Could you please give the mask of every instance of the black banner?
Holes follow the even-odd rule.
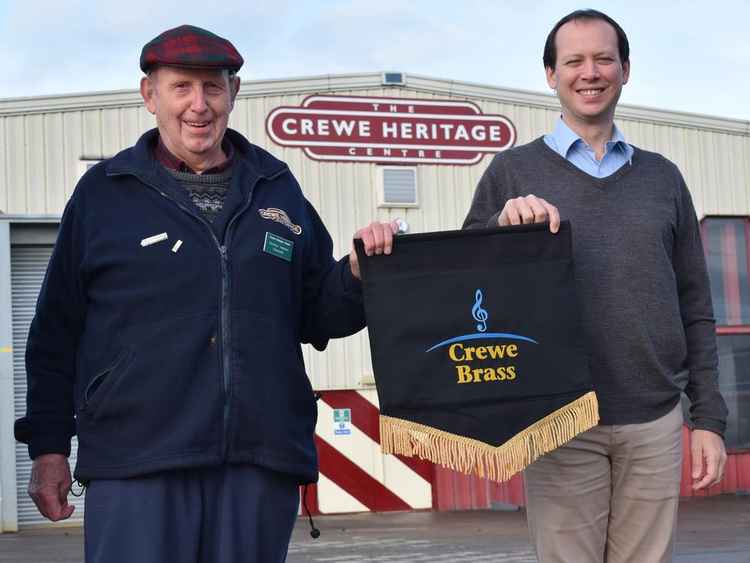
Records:
[[[452,468],[504,481],[537,458],[598,423],[598,415],[579,320],[571,247],[571,226],[565,221],[556,235],[544,224],[491,229],[417,234],[396,237],[392,255],[364,256],[362,241],[355,241],[363,279],[366,315],[381,413],[381,444],[385,452],[419,456]]]

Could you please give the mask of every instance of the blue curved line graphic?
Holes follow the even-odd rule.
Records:
[[[440,347],[458,342],[470,340],[474,340],[486,338],[502,338],[506,339],[526,341],[531,343],[538,344],[537,341],[528,337],[510,333],[474,333],[460,336],[445,340],[433,346],[424,352],[427,353]]]

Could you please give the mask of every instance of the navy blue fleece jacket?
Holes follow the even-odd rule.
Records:
[[[316,419],[315,398],[305,371],[300,344],[307,342],[322,350],[329,339],[353,334],[365,325],[359,282],[352,277],[347,258],[333,260],[331,238],[286,165],[230,129],[227,133],[236,150],[232,180],[224,207],[212,226],[203,218],[186,193],[150,153],[158,132],[151,130],[135,146],[92,168],[81,180],[67,206],[33,320],[27,346],[28,395],[26,416],[16,422],[16,438],[29,444],[30,455],[69,452],[71,436],[77,432],[79,444],[76,477],[81,480],[128,477],[167,469],[232,463],[251,463],[294,475],[303,483],[317,478],[317,461],[313,438]],[[166,240],[142,246],[143,239],[166,233]],[[286,224],[273,209],[285,212],[291,224]]]

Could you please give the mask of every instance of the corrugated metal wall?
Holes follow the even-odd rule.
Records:
[[[450,95],[454,83],[424,79],[414,80],[420,89],[378,87],[372,75],[362,75],[350,80],[359,87],[312,90],[321,80],[257,83],[243,84],[229,125],[288,163],[332,233],[338,257],[349,251],[350,238],[355,229],[375,219],[406,218],[413,232],[459,228],[477,182],[490,160],[488,155],[476,166],[417,166],[420,207],[413,209],[377,209],[377,165],[362,163],[320,163],[307,158],[300,149],[279,147],[271,142],[265,131],[265,118],[272,109],[283,105],[298,106],[308,94],[329,92],[343,95],[472,100],[486,113],[505,115],[515,124],[520,145],[550,130],[558,114],[549,96],[507,91],[509,102],[486,94],[494,89],[465,85],[465,92],[478,91],[481,96]],[[81,172],[80,158],[105,158],[134,143],[140,134],[155,124],[151,115],[141,106],[136,93],[116,93],[80,97],[80,108],[75,108],[76,97],[0,104],[0,211],[16,214],[60,214]],[[750,215],[750,127],[738,121],[695,118],[681,114],[679,124],[669,124],[653,110],[640,111],[647,117],[637,118],[638,110],[624,111],[618,122],[629,140],[642,148],[659,151],[679,164],[692,191],[699,215],[710,214]],[[330,344],[327,353],[305,350],[307,366],[316,389],[358,388],[371,372],[368,338],[364,333]],[[277,92],[264,96],[263,88]]]

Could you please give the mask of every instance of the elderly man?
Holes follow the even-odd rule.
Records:
[[[557,93],[563,112],[551,134],[495,157],[480,182],[464,226],[468,228],[550,221],[551,231],[557,230],[561,216],[573,222],[573,248],[583,323],[589,342],[591,370],[600,404],[601,424],[532,464],[526,471],[528,521],[540,562],[656,563],[671,560],[681,474],[681,438],[680,379],[687,379],[685,390],[692,402],[692,453],[694,489],[703,489],[721,480],[725,458],[723,435],[727,410],[717,386],[717,357],[711,300],[699,229],[690,195],[678,168],[664,157],[629,145],[614,123],[615,106],[631,73],[627,35],[613,19],[596,10],[581,10],[562,18],[548,35],[543,58],[548,83]]]
[[[287,166],[226,126],[240,83],[236,73],[244,62],[230,42],[197,27],[183,26],[164,32],[143,48],[141,94],[158,125],[130,148],[92,168],[79,183],[66,208],[29,335],[27,357],[29,387],[26,416],[16,422],[16,439],[28,443],[33,466],[29,492],[43,515],[55,521],[69,517],[74,509],[67,501],[71,480],[67,459],[73,433],[79,442],[76,478],[87,486],[85,530],[87,563],[283,562],[299,502],[298,486],[317,480],[317,460],[313,437],[316,419],[315,399],[303,363],[300,343],[310,343],[322,351],[329,339],[357,333],[365,324],[356,254],[334,261],[331,238]],[[358,232],[370,253],[390,253],[395,225],[376,222]]]

